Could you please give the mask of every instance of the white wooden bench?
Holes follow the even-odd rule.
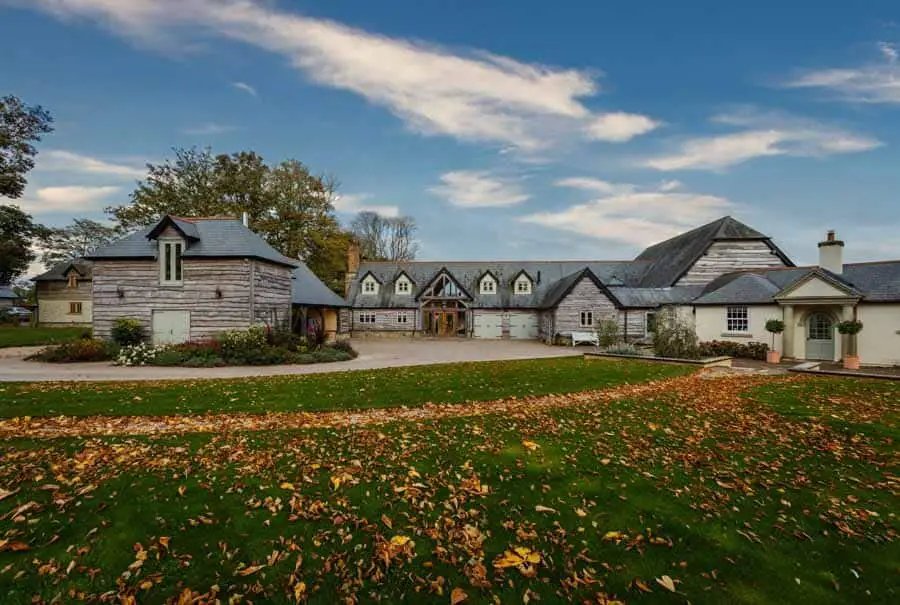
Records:
[[[576,332],[574,331],[570,333],[571,343],[573,347],[579,344],[592,344],[599,347],[599,335],[595,332]]]

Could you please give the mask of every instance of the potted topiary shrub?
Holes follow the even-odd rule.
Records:
[[[863,322],[855,320],[847,320],[837,323],[837,329],[840,334],[849,336],[848,341],[848,349],[845,353],[843,359],[843,367],[846,369],[859,369],[860,363],[857,346],[857,336],[863,327]]]
[[[781,352],[775,349],[775,335],[783,333],[785,329],[785,324],[782,320],[776,319],[768,319],[765,325],[765,329],[771,334],[772,345],[771,349],[767,352],[766,359],[768,363],[777,364],[781,362]]]

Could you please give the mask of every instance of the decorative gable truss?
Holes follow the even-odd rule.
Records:
[[[472,297],[449,272],[446,268],[442,268],[436,275],[419,293],[416,298],[417,300],[428,299],[443,299],[472,300]]]

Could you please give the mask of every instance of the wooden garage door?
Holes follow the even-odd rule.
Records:
[[[152,336],[153,344],[174,344],[186,342],[190,339],[190,311],[153,310],[152,327]]]
[[[473,336],[477,338],[494,339],[501,338],[502,334],[502,316],[498,313],[489,314],[481,313],[476,313],[474,320],[474,329]]]
[[[539,334],[538,314],[534,313],[509,313],[509,328],[510,338],[515,339],[537,339]]]

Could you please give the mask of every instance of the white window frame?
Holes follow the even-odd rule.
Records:
[[[580,326],[583,328],[594,328],[594,318],[592,310],[582,310],[580,313]]]
[[[412,285],[409,279],[402,275],[395,283],[395,293],[399,295],[410,295],[412,290]]]
[[[183,255],[185,248],[184,240],[168,238],[158,240],[159,250],[159,275],[160,285],[169,286],[178,286],[183,285],[184,277]]]
[[[532,284],[530,279],[526,276],[522,275],[515,280],[514,287],[514,293],[517,295],[530,295],[532,292]]]
[[[480,282],[479,289],[481,294],[497,294],[497,282],[493,277],[489,276],[484,276]]]
[[[360,312],[358,318],[358,322],[361,324],[370,325],[374,325],[377,321],[376,317],[376,313],[372,312]]]
[[[401,325],[409,325],[409,316],[408,312],[404,311],[400,311],[397,315],[397,323]]]
[[[369,274],[362,282],[361,288],[363,294],[368,295],[378,295],[378,282]]]
[[[731,305],[726,307],[726,333],[744,334],[749,333],[750,329],[749,307],[745,305]]]

